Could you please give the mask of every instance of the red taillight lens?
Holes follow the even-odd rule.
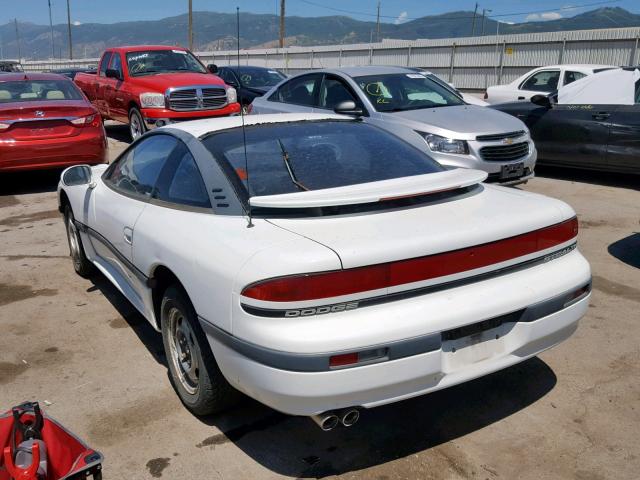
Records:
[[[575,238],[578,232],[578,222],[576,217],[564,222],[528,233],[489,243],[433,255],[369,266],[329,272],[314,273],[276,278],[255,283],[246,287],[242,292],[243,296],[259,300],[277,302],[293,302],[329,298],[375,290],[432,279],[492,265],[547,249]]]
[[[359,359],[358,352],[354,353],[350,353],[337,355],[330,357],[329,364],[330,367],[337,367],[349,365],[358,363]]]

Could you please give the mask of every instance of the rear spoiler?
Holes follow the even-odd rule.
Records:
[[[483,171],[457,168],[447,171],[339,187],[277,195],[250,197],[249,202],[252,207],[277,208],[305,208],[339,206],[372,203],[437,193],[466,187],[480,183],[487,178],[487,173]]]

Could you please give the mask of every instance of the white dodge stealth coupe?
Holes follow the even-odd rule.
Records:
[[[425,154],[380,128],[348,117],[312,113],[246,116],[243,130],[241,117],[195,121],[157,129],[136,140],[112,165],[74,166],[63,172],[59,188],[59,206],[64,215],[74,269],[84,277],[97,267],[162,335],[174,388],[187,408],[196,414],[210,414],[234,402],[238,390],[281,412],[310,416],[324,429],[356,423],[359,408],[369,408],[420,395],[473,379],[525,360],[570,337],[587,308],[591,289],[590,266],[576,248],[578,225],[574,211],[563,202],[535,194],[482,183],[487,173],[463,169],[445,170]]]

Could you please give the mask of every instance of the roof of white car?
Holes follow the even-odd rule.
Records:
[[[183,122],[172,124],[161,128],[169,128],[182,130],[196,137],[200,137],[209,133],[213,132],[242,126],[242,116],[229,116],[231,117],[210,118]],[[330,120],[354,120],[353,117],[343,115],[316,113],[279,113],[275,114],[264,114],[248,115],[244,116],[244,126],[271,123],[281,123],[307,121]]]
[[[588,69],[611,68],[616,68],[612,65],[598,64],[563,64],[561,65],[549,65],[541,67],[538,67],[538,69],[559,68],[573,68]]]

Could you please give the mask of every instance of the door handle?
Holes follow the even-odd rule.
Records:
[[[592,118],[598,120],[604,120],[609,118],[610,116],[610,114],[606,112],[597,112],[592,114]]]
[[[132,244],[133,230],[129,227],[124,227],[123,234],[124,232],[124,240],[127,244],[131,245]]]
[[[518,100],[523,100],[526,98],[524,96],[520,96],[519,95]]]

